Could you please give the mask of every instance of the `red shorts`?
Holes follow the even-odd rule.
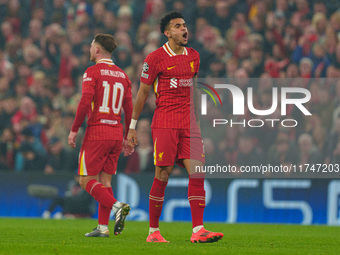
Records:
[[[118,159],[122,149],[122,141],[120,140],[95,141],[84,140],[83,144],[80,151],[79,158],[78,174],[86,176],[93,176],[97,175],[102,171],[112,175],[116,173]]]
[[[197,129],[193,130],[187,129],[176,129],[156,128],[152,128],[152,135],[154,146],[154,164],[157,166],[172,166],[176,162],[179,166],[184,167],[183,163],[183,159],[194,159],[202,162],[203,164],[205,161],[205,157],[204,153],[203,144],[200,131]]]

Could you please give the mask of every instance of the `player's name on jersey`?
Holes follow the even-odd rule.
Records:
[[[101,75],[105,76],[109,76],[116,77],[124,78],[126,77],[124,73],[119,71],[117,71],[106,69],[100,69]]]

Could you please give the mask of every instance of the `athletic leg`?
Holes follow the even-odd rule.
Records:
[[[170,175],[173,168],[173,166],[156,166],[155,173],[155,177],[150,191],[149,200],[149,225],[150,223],[149,235],[146,242],[168,242],[161,235],[159,229],[159,220],[162,210],[164,199],[165,190]]]
[[[184,159],[183,163],[189,175],[188,194],[188,199],[190,204],[192,219],[192,225],[193,229],[197,232],[201,228],[203,227],[203,217],[205,205],[205,201],[204,178],[204,174],[195,172],[195,167],[204,165],[202,162],[196,160]]]
[[[85,141],[82,147],[80,157],[79,168],[80,180],[79,180],[81,187],[87,191],[99,204],[99,215],[98,220],[99,224],[97,228],[85,236],[108,236],[108,230],[107,226],[108,224],[109,212],[117,201],[114,197],[111,187],[112,174],[116,173],[116,164],[112,164],[112,153],[121,150],[121,141]]]
[[[152,186],[150,191],[149,200],[149,221],[150,225],[149,231],[149,235],[146,242],[168,242],[161,235],[159,231],[159,220],[162,210],[164,199],[165,189],[167,185],[169,177],[172,171],[176,156],[177,152],[178,138],[178,130],[172,129],[162,129],[152,128],[152,135],[154,146],[154,153],[155,175]]]
[[[99,202],[98,211],[98,224],[107,227],[109,223],[109,220],[112,207],[107,207],[100,203]],[[114,197],[111,185],[112,175],[102,172],[100,172],[99,177],[99,182],[101,182],[106,188],[109,193]]]
[[[203,217],[205,206],[204,174],[199,171],[204,164],[205,160],[204,150],[200,132],[198,129],[184,129],[180,131],[179,153],[178,158],[181,159],[189,175],[188,194],[188,199],[190,204],[192,219],[193,233],[191,238],[191,242],[213,242],[217,241],[223,237],[223,233],[217,233],[205,230],[203,224]]]
[[[173,166],[156,166],[155,172],[155,176],[152,187],[151,188],[149,198],[149,208],[150,228],[156,229],[155,228],[159,229],[159,219],[162,211],[162,207],[164,199],[165,189],[167,185],[169,177],[173,168]]]
[[[111,147],[104,165],[102,170],[100,174],[100,179],[101,177],[103,183],[107,188],[110,194],[114,197],[111,185],[112,175],[116,173],[118,160],[122,147],[122,141],[118,140],[111,142]],[[125,220],[130,211],[130,207],[127,203],[120,202],[115,199],[115,202],[111,208],[107,208],[103,205],[101,206],[103,219],[108,223],[111,209],[115,213],[115,217],[114,234],[117,235],[123,231],[125,223]]]
[[[105,207],[112,208],[113,205],[117,200],[111,195],[106,186],[105,186],[100,182],[98,180],[98,175],[94,176],[80,176],[80,183],[81,187],[87,191],[97,202],[105,206]]]
[[[204,175],[204,173],[196,172],[196,166],[201,166],[204,164],[198,160],[188,159],[184,159],[183,162],[186,168],[189,175],[188,196],[189,201],[191,210],[193,231],[191,238],[191,243],[197,243],[216,242],[224,236],[223,233],[213,232],[206,230],[203,225],[203,216],[205,205]],[[201,167],[198,169],[202,169]]]

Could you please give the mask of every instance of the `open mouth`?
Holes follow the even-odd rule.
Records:
[[[183,37],[183,39],[187,40],[188,38],[188,32],[185,32],[182,37]]]

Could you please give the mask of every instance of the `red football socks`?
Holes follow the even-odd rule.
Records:
[[[96,180],[93,179],[89,181],[86,186],[86,191],[98,202],[104,206],[111,209],[114,203],[117,201],[104,185]]]
[[[162,210],[163,203],[164,199],[165,189],[167,185],[167,182],[164,182],[154,178],[154,181],[152,187],[150,191],[149,200],[149,213],[150,227],[153,228],[158,228],[159,226],[159,220]]]
[[[109,220],[111,211],[111,206],[110,208],[103,205],[99,203],[98,212],[98,224],[101,225],[107,225],[109,224]],[[108,192],[114,197],[113,192],[111,187],[107,187]]]
[[[192,218],[192,222],[193,228],[200,225],[203,225],[203,216],[205,205],[205,197],[204,182],[204,178],[196,178],[192,176],[189,176],[188,194],[188,198],[190,205]]]

